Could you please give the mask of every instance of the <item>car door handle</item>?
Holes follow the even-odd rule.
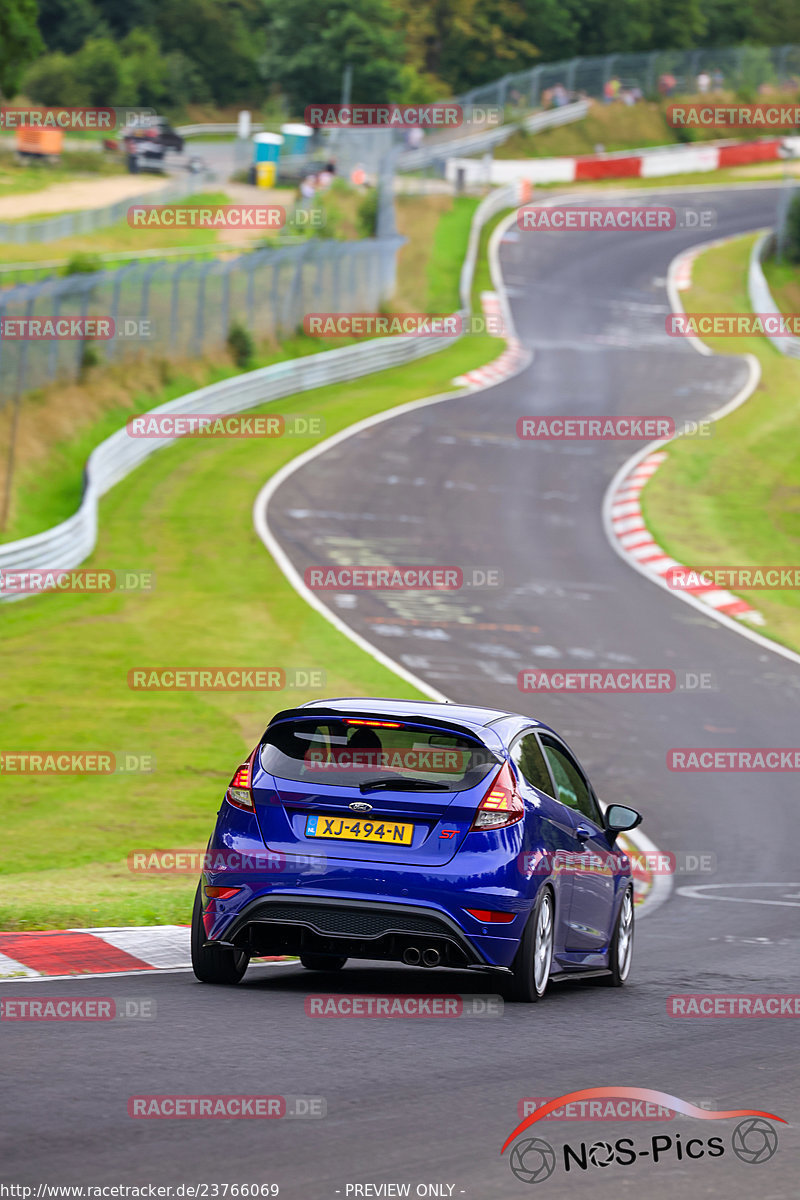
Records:
[[[592,835],[592,831],[587,827],[583,825],[578,825],[575,830],[575,835],[578,841],[582,843],[586,842]]]

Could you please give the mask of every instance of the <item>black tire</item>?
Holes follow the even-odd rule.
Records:
[[[598,982],[607,987],[622,987],[629,976],[633,952],[634,928],[634,901],[632,888],[628,887],[622,901],[613,933],[609,956],[609,974],[600,978]]]
[[[198,886],[193,909],[191,932],[191,954],[193,971],[197,979],[203,983],[227,985],[238,984],[243,977],[249,963],[249,956],[246,952],[224,947],[205,946],[206,936],[202,918],[202,884]]]
[[[509,999],[523,1003],[536,1003],[545,996],[552,960],[555,925],[555,908],[553,894],[548,886],[540,889],[533,911],[526,926],[512,969],[513,977],[508,990]],[[550,932],[545,934],[545,928]]]
[[[347,957],[330,955],[309,953],[311,954],[300,954],[300,963],[307,969],[315,971],[337,971],[342,969],[347,961]]]

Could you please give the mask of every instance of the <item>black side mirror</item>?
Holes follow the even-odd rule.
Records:
[[[607,832],[614,838],[619,833],[637,827],[642,821],[642,816],[630,807],[613,803],[607,809],[605,815],[605,824]]]

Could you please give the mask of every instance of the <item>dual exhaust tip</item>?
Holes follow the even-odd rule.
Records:
[[[407,965],[421,965],[428,968],[432,968],[438,966],[441,960],[440,952],[434,948],[427,948],[421,951],[418,947],[407,947],[403,954],[403,962]]]

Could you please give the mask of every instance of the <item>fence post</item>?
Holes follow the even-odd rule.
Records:
[[[204,325],[205,311],[204,313],[206,279],[208,271],[208,264],[206,263],[200,273],[200,278],[197,293],[197,302],[195,320],[195,332],[193,350],[195,354],[200,354],[204,329]]]
[[[0,529],[5,530],[10,512],[12,483],[15,462],[16,442],[18,427],[21,396],[25,386],[25,381],[28,341],[23,339],[20,346],[16,384],[14,394],[8,452],[2,516],[0,523]],[[34,294],[27,301],[25,313],[26,317],[31,317],[36,298]]]

